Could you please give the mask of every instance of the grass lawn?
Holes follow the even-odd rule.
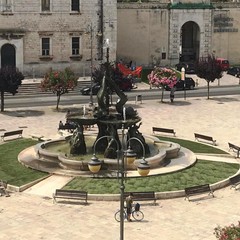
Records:
[[[18,140],[13,140],[0,145],[0,179],[7,181],[10,185],[20,186],[33,181],[42,177],[48,175],[48,174],[38,171],[30,169],[24,166],[20,163],[18,161],[18,154],[24,149],[34,145],[38,142],[31,139],[16,139]]]
[[[165,141],[169,141],[174,142],[180,144],[180,146],[187,148],[193,152],[196,153],[217,154],[230,154],[226,152],[213,146],[204,144],[194,141],[187,140],[175,138],[173,137],[166,137],[158,136],[159,139]]]
[[[229,177],[237,172],[239,168],[238,164],[225,163],[199,160],[193,167],[174,173],[157,176],[141,177],[128,179],[125,185],[125,191],[170,191],[184,189],[185,187],[195,185],[207,183],[214,183]],[[43,173],[39,171],[33,170],[26,167],[19,163],[17,159],[18,154],[24,149],[37,143],[38,142],[31,139],[19,139],[17,140],[10,141],[0,145],[0,179],[2,179],[13,185],[20,186],[33,181],[49,174]],[[90,193],[119,193],[119,183],[117,179],[87,178],[77,177],[66,186],[67,189],[79,189],[88,191]],[[227,153],[214,147],[199,143],[175,138],[160,137],[160,139],[178,143],[182,146],[192,150],[194,152],[222,154],[226,154]]]
[[[180,190],[186,187],[208,183],[211,184],[227,178],[237,172],[239,168],[238,164],[225,163],[209,161],[199,160],[193,167],[175,173],[171,173],[163,175],[155,176],[144,177],[134,178],[127,179],[125,186],[125,191],[154,191],[158,192]],[[117,179],[86,178],[79,177],[71,181],[64,189],[79,189],[87,191],[90,193],[100,194],[98,193],[119,193],[119,183]]]

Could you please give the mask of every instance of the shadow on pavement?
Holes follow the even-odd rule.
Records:
[[[32,110],[17,110],[15,111],[5,111],[1,113],[1,114],[13,117],[25,117],[40,116],[45,114],[45,112],[44,111]]]
[[[222,97],[214,98],[215,97],[208,99],[211,100],[219,102],[220,104],[226,102],[238,102],[239,100],[233,97]]]

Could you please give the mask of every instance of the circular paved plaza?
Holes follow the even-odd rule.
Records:
[[[87,205],[68,203],[62,203],[54,204],[50,196],[39,190],[34,192],[12,193],[10,197],[0,197],[0,237],[7,240],[17,239],[22,240],[29,239],[36,240],[40,239],[59,240],[71,239],[106,240],[112,240],[119,239],[119,224],[114,219],[114,214],[119,207],[119,202],[91,201]],[[144,213],[145,217],[142,222],[125,222],[125,239],[150,240],[156,240],[160,239],[167,240],[212,240],[216,239],[213,233],[214,229],[218,224],[222,226],[240,221],[240,212],[238,208],[240,192],[227,187],[220,190],[215,191],[215,198],[210,198],[188,202],[181,198],[162,200],[158,200],[156,206],[148,202],[141,203],[141,209]],[[187,139],[194,140],[194,131],[212,136],[217,140],[218,147],[228,151],[228,141],[239,145],[240,141],[239,130],[240,123],[239,96],[226,96],[224,97],[214,97],[209,100],[202,98],[177,99],[173,104],[167,103],[161,104],[158,100],[150,101],[144,101],[135,107],[142,119],[141,133],[150,134],[153,126],[175,129],[177,137]],[[42,135],[51,138],[60,137],[57,132],[58,122],[65,119],[65,111],[57,113],[50,108],[18,109],[6,109],[6,113],[1,116],[0,129],[12,130],[13,126],[25,126],[23,136],[28,137],[33,134]],[[53,185],[48,185],[43,189],[50,193],[54,192]],[[17,117],[15,112],[24,113],[25,117]]]

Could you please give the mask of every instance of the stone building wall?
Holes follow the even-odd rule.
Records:
[[[179,60],[181,40],[181,29],[184,24],[189,21],[196,23],[199,28],[199,57],[214,53],[215,56],[229,59],[230,64],[240,64],[239,52],[240,32],[238,28],[240,20],[240,2],[234,2],[224,3],[218,2],[218,3],[207,1],[182,1],[181,4],[190,4],[199,2],[199,5],[203,4],[207,4],[208,8],[196,6],[196,9],[192,8],[177,8],[173,9],[169,8],[169,3],[178,4],[180,1],[176,0],[168,1],[151,1],[147,3],[118,3],[118,20],[117,43],[117,59],[122,59],[127,61],[132,60],[138,65],[145,65],[150,66],[159,65],[169,65],[174,66]],[[217,13],[222,15],[222,20],[216,20]],[[166,51],[166,59],[163,59],[162,52]]]
[[[118,4],[118,20],[117,43],[117,59],[122,59],[125,61],[129,61],[131,60],[138,65],[157,65],[160,63],[165,65],[167,60],[162,59],[162,53],[168,52],[169,30],[169,13],[166,3],[159,3],[155,4],[145,3],[139,4]]]
[[[82,75],[90,73],[91,48],[93,48],[93,65],[98,64],[98,60],[105,55],[100,53],[104,50],[104,42],[106,38],[111,38],[110,58],[115,59],[116,53],[116,22],[117,17],[116,0],[80,0],[80,12],[71,12],[71,0],[51,0],[50,12],[41,12],[40,0],[14,0],[10,11],[4,11],[4,7],[0,6],[0,50],[5,43],[12,44],[16,50],[16,66],[27,75],[42,76],[49,68],[58,69],[62,69],[66,67],[71,67],[77,74]],[[50,37],[51,41],[51,57],[41,57],[41,37]],[[72,58],[72,44],[71,40],[74,35],[80,37],[80,52],[79,57]],[[91,39],[91,29],[92,31],[92,42]]]

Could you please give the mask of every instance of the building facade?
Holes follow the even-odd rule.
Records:
[[[0,0],[0,63],[2,68],[5,65],[12,65],[17,67],[23,72],[25,76],[43,76],[49,68],[58,70],[69,66],[76,73],[81,75],[88,74],[92,66],[103,60],[105,56],[105,45],[106,39],[110,39],[110,58],[115,60],[116,56],[117,6],[117,0]]]
[[[208,0],[155,0],[128,2],[118,0],[0,0],[0,61],[1,67],[5,65],[13,65],[17,67],[27,76],[43,76],[49,68],[59,70],[68,67],[81,76],[91,73],[91,66],[95,66],[106,59],[106,40],[109,38],[110,60],[118,60],[133,61],[133,64],[151,66],[158,65],[173,66],[180,61],[194,61],[209,54],[213,54],[217,57],[227,58],[231,64],[240,64],[239,50],[240,34],[238,27],[240,19],[240,2],[212,2]]]
[[[126,3],[122,1],[118,3],[118,20],[117,43],[117,57],[126,61],[132,61],[139,65],[144,65],[151,66],[158,65],[173,66],[180,61],[188,62],[197,60],[200,57],[205,57],[209,54],[213,54],[217,57],[222,57],[228,59],[231,64],[240,64],[239,48],[240,38],[240,32],[238,28],[240,19],[240,3],[231,1],[227,2],[213,2],[209,0],[180,0],[173,0],[169,1],[165,0],[154,1],[150,0],[134,3]]]

